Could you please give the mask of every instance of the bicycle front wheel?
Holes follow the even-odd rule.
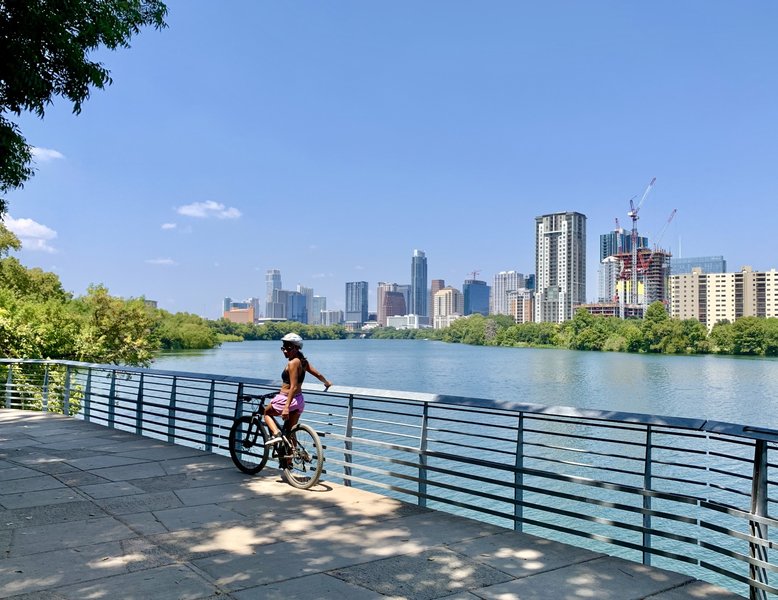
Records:
[[[300,489],[309,489],[318,483],[323,467],[324,457],[321,442],[317,433],[310,427],[304,424],[297,424],[292,432],[290,440],[293,446],[291,456],[285,458],[288,468],[284,468],[284,474],[289,484]]]
[[[229,447],[230,455],[234,463],[243,473],[256,474],[266,465],[270,449],[264,444],[267,436],[265,428],[258,417],[245,415],[234,421],[229,434]]]

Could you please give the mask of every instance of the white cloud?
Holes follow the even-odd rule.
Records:
[[[163,266],[176,266],[179,264],[171,258],[157,258],[155,259],[148,259],[145,261],[147,264]]]
[[[54,160],[61,159],[65,158],[63,154],[56,150],[38,147],[31,147],[31,152],[34,159],[38,162],[48,162]]]
[[[176,223],[163,223],[161,227],[164,230],[169,230],[174,229],[178,226],[177,225]]]
[[[53,253],[58,252],[55,248],[49,245],[49,242],[57,237],[57,232],[48,227],[33,220],[25,218],[15,219],[9,215],[7,215],[4,222],[8,229],[18,236],[24,249],[34,251]]]
[[[181,206],[177,208],[177,213],[186,216],[198,218],[207,218],[214,217],[220,219],[233,219],[241,217],[241,212],[237,209],[233,207],[227,208],[224,204],[213,201],[208,201],[204,202],[198,202]]]

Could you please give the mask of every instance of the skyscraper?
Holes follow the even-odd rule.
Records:
[[[322,312],[327,310],[327,299],[323,296],[314,295],[312,302],[312,314],[309,314],[309,323],[318,325],[322,323]]]
[[[277,300],[274,296],[274,292],[282,289],[281,276],[280,270],[276,269],[268,269],[266,272],[266,300],[265,315],[268,317],[284,318],[286,314],[281,315],[277,314],[282,311],[277,304]]]
[[[434,316],[434,311],[433,307],[435,294],[446,287],[444,279],[432,279],[431,281],[428,299],[429,302],[427,315],[432,319]]]
[[[464,305],[464,315],[476,314],[481,314],[485,316],[489,314],[489,305],[490,287],[483,281],[471,279],[464,281],[463,289]]]
[[[491,313],[507,315],[510,314],[508,298],[508,293],[524,287],[525,281],[523,274],[515,271],[504,271],[495,275],[493,281],[491,300]]]
[[[600,262],[610,256],[623,252],[631,252],[632,248],[632,243],[631,232],[627,231],[621,228],[605,234],[600,234]],[[639,236],[637,239],[637,248],[647,248],[649,245],[648,238]]]
[[[377,288],[377,322],[382,326],[387,326],[387,318],[390,316],[407,315],[407,306],[405,300],[405,295],[399,288],[408,286],[401,286],[395,283],[379,282]]]
[[[536,217],[536,286],[534,318],[536,322],[561,322],[571,319],[577,306],[584,303],[586,298],[586,216],[577,212],[561,212]]]
[[[425,253],[419,250],[413,250],[411,269],[411,289],[409,310],[409,314],[415,314],[421,316],[428,316],[427,285],[427,261]]]
[[[358,282],[346,282],[346,297],[345,301],[346,311],[345,318],[346,322],[362,324],[367,321],[368,313],[368,283],[363,280]]]
[[[309,288],[298,284],[296,291],[303,295],[305,299],[305,321],[299,321],[305,323],[312,323],[313,307],[313,302],[314,292],[313,288]]]

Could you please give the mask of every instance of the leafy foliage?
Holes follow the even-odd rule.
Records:
[[[19,116],[24,112],[31,112],[42,119],[54,97],[59,96],[72,103],[73,112],[78,114],[93,88],[102,89],[111,83],[110,73],[104,65],[89,59],[90,53],[101,47],[112,50],[129,46],[130,39],[146,26],[163,29],[167,7],[159,0],[0,0],[0,140],[0,194],[21,186],[33,175],[31,150],[17,124],[7,118],[8,114]],[[0,215],[5,212],[5,201],[0,197]]]

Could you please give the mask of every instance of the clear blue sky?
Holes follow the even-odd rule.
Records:
[[[778,3],[771,1],[492,1],[290,2],[171,0],[166,31],[143,30],[129,49],[97,55],[111,71],[115,84],[93,94],[77,117],[58,99],[43,120],[22,118],[22,131],[38,150],[37,175],[22,189],[11,194],[8,222],[24,239],[21,262],[58,273],[65,288],[81,296],[92,282],[105,284],[114,295],[155,299],[161,308],[218,318],[222,298],[265,297],[265,270],[278,267],[286,290],[301,284],[328,298],[328,308],[343,308],[345,281],[369,281],[372,311],[377,281],[409,283],[411,254],[417,247],[428,255],[429,275],[459,288],[474,269],[488,282],[502,270],[534,271],[534,216],[573,210],[588,215],[588,298],[596,297],[599,235],[613,229],[616,216],[628,228],[629,198],[642,195],[652,176],[658,179],[640,211],[639,231],[653,240],[665,228],[660,244],[680,256],[724,255],[732,272],[747,264],[761,271],[778,267]]]

